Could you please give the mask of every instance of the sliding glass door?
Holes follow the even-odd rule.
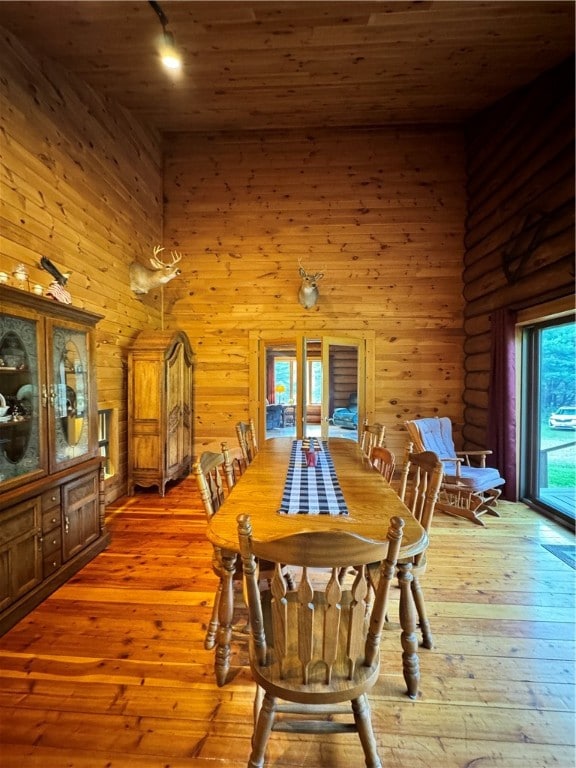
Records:
[[[544,511],[554,514],[573,525],[576,515],[576,342],[574,317],[564,317],[524,326],[522,344],[523,353],[521,443],[521,496]]]

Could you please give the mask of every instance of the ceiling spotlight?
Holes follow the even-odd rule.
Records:
[[[166,69],[173,71],[177,71],[181,69],[182,63],[182,58],[180,53],[176,46],[173,33],[167,29],[168,23],[168,19],[157,1],[153,0],[149,0],[149,3],[159,18],[163,30],[163,34],[159,46],[160,57],[163,65]]]
[[[172,70],[179,70],[182,65],[182,59],[180,54],[175,45],[173,33],[164,30],[164,39],[160,49],[161,60],[165,68]]]

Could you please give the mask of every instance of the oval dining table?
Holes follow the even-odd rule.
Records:
[[[387,481],[374,469],[356,441],[343,438],[332,438],[326,443],[347,509],[348,514],[306,514],[305,502],[300,513],[285,513],[280,510],[293,442],[293,438],[272,438],[263,444],[252,462],[233,488],[221,507],[209,522],[207,536],[218,551],[223,578],[215,661],[215,676],[218,686],[226,684],[230,666],[233,615],[233,577],[239,552],[237,533],[237,517],[241,514],[250,514],[254,540],[264,541],[299,532],[319,530],[345,530],[378,542],[386,540],[390,519],[396,515],[405,521],[399,559],[404,560],[424,551],[428,544],[427,534]],[[411,591],[411,562],[398,563],[398,577],[400,589],[400,618],[403,672],[409,696],[416,699],[419,683],[418,642],[416,632],[416,612]]]

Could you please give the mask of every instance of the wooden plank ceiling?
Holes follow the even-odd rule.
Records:
[[[516,2],[402,2],[161,2],[161,7],[186,61],[180,79],[171,78],[161,68],[154,48],[163,27],[149,2],[0,2],[0,25],[17,36],[30,50],[52,58],[162,132],[188,130],[205,131],[427,123],[460,123],[574,53],[574,2]]]

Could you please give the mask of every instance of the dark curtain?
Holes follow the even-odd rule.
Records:
[[[491,351],[488,407],[487,448],[493,451],[493,455],[488,458],[490,464],[498,469],[506,481],[502,497],[510,501],[517,501],[516,442],[516,387],[515,336],[516,312],[503,308],[491,313]]]

